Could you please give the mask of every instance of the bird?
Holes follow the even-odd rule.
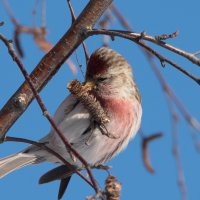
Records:
[[[56,124],[62,132],[64,136],[75,150],[82,156],[88,164],[88,166],[95,167],[105,163],[115,156],[124,149],[126,148],[129,142],[136,134],[140,127],[142,115],[142,105],[140,93],[133,76],[131,65],[128,62],[122,55],[110,48],[106,47],[100,47],[93,52],[87,63],[86,73],[84,85],[90,85],[90,94],[100,105],[105,112],[109,119],[103,126],[103,131],[101,125],[95,119],[85,104],[72,93],[60,104],[55,113],[53,118]],[[61,190],[65,190],[65,187],[68,183],[74,171],[65,165],[58,158],[39,146],[32,145],[20,152],[0,159],[0,179],[15,170],[31,164],[38,164],[44,162],[50,162],[60,165],[44,174],[40,179],[39,183],[46,183],[55,180],[61,180],[61,185],[65,185]],[[65,159],[77,170],[82,170],[83,166],[82,162],[74,157],[65,146],[63,142],[54,129],[52,128],[48,134],[39,141],[55,151]],[[61,191],[60,198],[64,192]],[[104,134],[106,132],[111,134]]]

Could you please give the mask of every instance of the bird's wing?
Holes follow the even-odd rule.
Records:
[[[83,137],[87,137],[87,132],[91,132],[91,129],[88,128],[92,125],[91,121],[91,117],[88,111],[83,105],[81,102],[76,99],[74,95],[69,95],[60,105],[55,113],[54,118],[54,120],[56,124],[64,135],[68,140],[71,143],[75,143],[80,139],[82,134],[86,135]],[[63,144],[63,143],[55,132],[56,131],[52,128],[50,132],[50,133],[40,140],[40,142],[47,142],[49,143],[49,147],[57,149],[59,153],[63,150],[65,153],[65,148]]]
[[[101,134],[97,127],[95,126],[90,114],[80,101],[77,101],[74,96],[70,95],[69,97],[64,100],[58,108],[55,114],[54,119],[57,125],[65,137],[68,141],[78,152],[82,152],[86,155],[86,151],[90,151],[91,146],[90,145],[92,141],[92,147],[94,148],[96,144],[97,140],[95,139],[98,135],[100,136]],[[39,141],[46,143],[48,147],[54,149],[58,153],[65,158],[70,162],[73,162],[77,167],[81,167],[82,163],[78,160],[74,163],[71,153],[70,155],[63,142],[53,128],[52,129],[49,134]],[[60,163],[59,159],[49,154],[47,155],[46,151],[35,152],[35,150],[34,154],[38,154],[42,158],[44,157],[47,161],[56,163]]]
[[[75,97],[74,95],[70,94],[71,95],[67,96],[59,106],[56,111],[54,115],[54,119],[56,123],[57,124],[58,124],[64,119],[67,114],[69,114],[78,103],[78,101]]]

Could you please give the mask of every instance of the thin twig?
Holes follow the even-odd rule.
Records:
[[[149,41],[155,44],[171,51],[177,54],[186,58],[190,61],[197,65],[198,66],[200,66],[200,58],[196,57],[195,54],[187,52],[183,50],[166,43],[162,41],[157,40],[154,36],[147,35],[145,32],[141,38],[141,33],[136,33],[128,31],[112,30],[93,30],[88,31],[94,34],[94,31],[97,33],[95,34],[102,34],[106,35],[117,36],[125,38],[130,40],[134,40],[139,38],[143,40]]]
[[[15,137],[6,136],[4,141],[7,142],[18,142],[25,143],[37,146],[38,147],[45,150],[56,157],[68,167],[74,172],[77,174],[92,187],[93,187],[92,183],[76,169],[67,161],[59,154],[55,151],[47,146],[43,143],[38,142],[31,140],[23,138],[19,138]]]
[[[67,0],[67,1],[71,15],[72,19],[72,25],[76,19],[75,13],[70,0]],[[76,51],[75,50],[76,58],[77,62],[80,70],[83,77],[85,78],[82,68],[82,65],[79,63]],[[87,51],[85,51],[86,50],[86,46],[84,42],[82,42],[82,45],[84,50],[86,60],[86,65],[87,63],[87,59],[88,61],[89,57],[87,53]]]
[[[2,1],[5,8],[13,24],[15,24],[16,27],[18,24],[19,24],[17,20],[14,16],[10,7],[7,1],[8,0],[4,0]]]
[[[178,70],[190,78],[194,81],[199,85],[200,85],[200,78],[197,77],[192,74],[186,70],[181,67],[177,64],[169,59],[165,57],[153,49],[148,46],[144,43],[142,42],[138,42],[138,44],[144,48],[150,53],[155,56],[160,60],[162,66],[165,67],[165,63],[167,63],[174,67],[174,68]]]
[[[170,98],[174,101],[176,105],[185,118],[188,123],[195,129],[199,132],[200,132],[200,124],[196,119],[192,117],[182,104],[178,98],[169,86],[160,72],[157,68],[155,62],[153,62],[153,58],[151,54],[143,49],[142,49],[154,72],[165,92],[169,94],[167,95],[172,95]],[[123,27],[129,31],[133,32],[133,30],[129,23],[126,20],[115,5],[113,3],[110,7],[110,8],[113,12]],[[164,37],[167,38],[172,38],[177,36],[178,32],[176,32],[174,33],[162,36],[156,36],[158,37],[157,39]],[[199,149],[199,144],[197,141],[196,134],[193,134],[193,139],[195,143],[196,148]],[[162,62],[163,57],[160,57],[161,64],[165,65],[164,64],[163,60]],[[195,81],[198,83],[200,82],[198,78],[196,77],[195,77]],[[197,53],[193,53],[194,56],[198,55],[200,51],[195,52]],[[184,70],[174,63],[177,68],[181,70]],[[190,77],[193,79],[194,77]],[[187,70],[186,73],[188,73]]]
[[[170,112],[172,116],[171,115],[172,123],[172,143],[173,141],[172,147],[172,151],[175,158],[177,168],[178,176],[178,185],[182,196],[182,200],[187,200],[187,189],[185,179],[183,167],[182,165],[180,151],[178,141],[178,137],[177,128],[178,118],[177,114],[173,108],[172,104],[171,99],[168,100],[170,100],[168,105],[169,105]]]
[[[161,87],[162,87],[167,100],[168,105],[172,118],[172,124],[173,152],[177,167],[178,179],[178,184],[183,200],[187,200],[187,189],[184,177],[184,173],[180,157],[180,152],[178,144],[177,132],[176,127],[178,117],[177,116],[174,109],[172,109],[172,103],[175,103],[176,107],[179,109],[184,117],[186,113],[187,118],[186,119],[189,124],[198,131],[198,128],[200,132],[200,130],[198,127],[194,127],[187,119],[190,118],[194,120],[192,116],[187,112],[185,108],[179,100],[165,80],[153,59],[153,57],[147,52],[145,53],[146,57],[149,62],[151,67],[157,78],[160,83]],[[197,138],[192,133],[192,138],[194,142],[196,148],[198,149],[199,146],[197,142]]]
[[[193,52],[193,55],[196,56],[200,54],[200,50],[198,52],[197,50],[194,54]]]
[[[169,110],[172,116],[172,123],[173,147],[173,151],[177,167],[178,179],[178,184],[183,200],[186,200],[187,198],[187,189],[186,184],[184,178],[184,173],[181,162],[180,157],[180,153],[178,143],[177,133],[176,128],[177,118],[174,111],[172,109],[172,102],[174,101],[173,96],[169,95],[172,93],[174,94],[172,90],[169,86],[160,72],[157,67],[155,62],[152,61],[154,61],[152,55],[147,52],[145,53],[146,57],[149,62],[152,69],[160,83],[161,87],[162,87],[167,99]],[[177,96],[176,98],[178,99]],[[176,139],[176,144],[175,142]],[[176,119],[176,123],[175,121]]]
[[[37,26],[36,25],[36,18],[38,6],[39,0],[35,0],[35,1],[32,11],[32,15],[33,27]]]
[[[115,5],[114,2],[110,7],[110,9],[116,17],[121,24],[126,30],[134,32],[133,31],[133,30],[129,23],[127,21],[123,16]]]
[[[113,37],[116,36],[128,39],[136,43],[144,48],[149,52],[154,55],[160,60],[162,65],[164,65],[164,62],[168,63],[172,66],[180,71],[200,85],[200,78],[197,77],[193,75],[184,69],[182,68],[177,64],[168,59],[160,54],[150,47],[145,44],[146,43],[141,42],[141,39],[145,39],[146,38],[146,34],[136,33],[131,33],[126,31],[106,30],[98,30],[94,29],[92,30],[88,30],[88,34],[91,35],[109,35]],[[198,59],[199,63],[197,61],[196,64],[199,65],[200,65],[200,59]],[[190,61],[194,62],[196,61],[192,59]],[[147,37],[151,37],[153,36],[149,36]],[[193,56],[194,57],[196,58],[197,57]]]
[[[74,52],[75,54],[75,58],[78,65],[83,78],[85,78],[84,71],[83,73],[82,65],[79,61],[79,59],[76,51]]]
[[[182,169],[180,158],[179,149],[176,154],[175,157],[178,169],[177,169],[178,171],[179,187],[183,198],[188,196],[187,195],[186,185],[184,179],[180,177],[184,177],[183,174],[184,173]],[[154,68],[156,67],[156,71],[160,72],[159,73],[157,76],[157,72],[156,74],[155,70],[153,70],[156,75],[156,76],[161,83],[161,85],[163,88],[163,90],[165,93],[167,95],[167,93],[165,90],[166,88],[168,92],[169,91],[172,89],[165,85],[165,82],[162,81],[162,77],[159,78],[159,74],[161,75],[160,71],[157,69],[156,64],[157,63],[153,62],[153,58],[151,54],[143,49],[141,49],[144,54],[149,62],[151,67]],[[126,20],[117,8],[117,7],[112,4],[111,9],[116,16],[119,21],[124,28],[128,30],[133,32],[133,30]],[[160,38],[170,38],[176,36],[177,36],[176,32],[175,34],[169,35],[165,35]],[[168,103],[172,103],[173,102],[173,98],[171,96],[166,96],[168,97]],[[140,131],[142,139],[144,138],[143,134],[144,133]],[[193,134],[193,140],[196,140],[194,136],[197,136]],[[173,116],[171,108],[169,108],[172,115],[173,118]],[[173,141],[175,137],[174,135],[176,134],[173,134]],[[178,147],[174,145],[174,148],[178,148]],[[171,102],[169,102],[170,99]],[[175,123],[174,121],[172,122]],[[176,119],[172,119],[174,120]],[[181,172],[180,170],[181,168]],[[196,142],[195,143],[196,145]]]
[[[175,104],[176,106],[182,114],[185,119],[188,123],[192,127],[197,131],[200,132],[200,124],[197,119],[196,119],[190,115],[190,114],[186,109],[178,98],[170,87],[167,83],[160,71],[159,71],[157,67],[153,61],[151,57],[150,58],[151,67],[159,81],[161,86],[166,94],[170,97]]]
[[[114,21],[113,15],[111,10],[110,9],[106,11],[103,17],[99,22],[98,24],[101,29],[109,29],[109,27]],[[110,39],[113,39],[106,35],[103,36],[103,40],[102,44],[103,43],[102,45],[106,47],[110,46],[109,45]]]
[[[73,24],[76,19],[76,16],[73,8],[70,0],[67,0],[67,1],[70,11],[72,18],[72,22]],[[85,42],[82,42],[82,45],[83,47],[86,60],[86,66],[89,59],[89,56]]]
[[[158,39],[160,37],[162,38],[161,36],[167,36],[166,39],[173,38],[177,36],[178,32],[177,30],[176,32],[175,32],[171,34],[164,34],[160,36],[156,36],[158,37],[158,38],[157,39],[155,35],[155,37],[146,35],[142,38],[145,40],[150,41],[167,49],[173,52],[186,58],[195,64],[199,66],[200,66],[200,59],[196,56],[198,55],[200,51],[194,52],[196,53],[191,53],[184,51],[183,50],[173,46],[161,41]],[[141,34],[135,33],[134,32],[134,31],[130,24],[127,21],[120,12],[118,8],[114,5],[116,4],[112,4],[110,7],[110,9],[114,14],[121,24],[130,34],[135,35],[135,39],[136,38]]]
[[[72,25],[76,19],[75,13],[70,0],[67,0],[68,6],[69,7],[72,19]]]
[[[42,0],[42,11],[41,22],[42,28],[46,29],[46,0]]]

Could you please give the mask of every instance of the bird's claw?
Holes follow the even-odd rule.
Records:
[[[109,132],[108,131],[105,126],[106,125],[101,124],[100,126],[99,124],[99,128],[102,134],[112,139],[117,139],[120,137],[118,136],[117,136]]]

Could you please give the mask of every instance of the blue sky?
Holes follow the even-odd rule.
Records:
[[[172,143],[171,122],[170,115],[163,92],[145,57],[134,43],[116,37],[115,41],[110,43],[110,47],[121,53],[125,57],[133,67],[134,75],[141,93],[143,102],[143,111],[142,128],[146,135],[162,131],[164,136],[160,139],[151,143],[150,148],[151,160],[155,170],[155,175],[149,174],[143,165],[141,153],[141,140],[139,135],[130,143],[127,149],[107,164],[114,166],[110,173],[117,176],[123,187],[121,199],[126,200],[136,199],[141,200],[152,199],[156,200],[159,199],[166,200],[171,199],[178,200],[182,198],[177,184],[177,175],[176,164],[172,152]],[[126,1],[115,0],[116,4],[126,19],[133,27],[136,32],[146,31],[149,35],[159,35],[165,33],[171,33],[179,29],[180,34],[177,38],[166,41],[171,44],[190,52],[195,52],[199,50],[199,41],[200,29],[198,24],[199,20],[199,10],[200,4],[199,0],[182,1],[176,0],[168,0],[167,3],[158,0],[134,2],[130,0]],[[58,182],[44,185],[38,185],[38,178],[45,172],[53,167],[53,164],[43,164],[38,166],[30,166],[17,171],[11,174],[0,181],[0,186],[1,198],[6,200],[17,199],[25,200],[26,199],[57,199]],[[180,114],[178,128],[178,134],[181,156],[187,187],[188,199],[195,200],[199,199],[200,193],[199,187],[200,183],[199,168],[200,170],[200,155],[194,147],[191,135],[191,129]],[[198,106],[200,97],[199,86],[190,79],[168,65],[164,69],[160,67],[161,71],[163,75],[192,116],[200,120],[200,110]],[[36,140],[48,133],[50,126],[46,119],[43,116],[35,100],[27,110],[8,132],[9,136],[23,137]],[[53,114],[59,104],[68,94],[66,86],[69,81],[76,78],[83,80],[80,70],[77,75],[72,73],[65,63],[57,74],[41,92],[41,96],[50,113]],[[0,64],[1,68],[0,83],[0,106],[2,107],[8,99],[16,90],[20,86],[24,79],[16,65],[9,56],[5,47],[0,42]],[[66,31],[70,24],[71,20],[67,6],[66,1],[47,1],[47,21],[48,33],[47,38],[51,43],[55,44]],[[31,72],[44,54],[34,43],[31,36],[27,35],[22,35],[21,41],[25,54],[23,62],[29,72]],[[63,199],[74,200],[84,199],[95,192],[77,176],[73,176],[72,180]],[[9,0],[10,4],[16,17],[18,18],[19,22],[25,25],[31,25],[32,21],[31,12],[35,1],[27,1],[23,0],[19,1]],[[198,67],[184,59],[158,47],[151,45],[157,50],[178,63],[189,71],[197,75],[200,75]],[[5,25],[0,28],[0,32],[11,39],[13,32],[13,28],[1,2],[0,5],[0,21],[4,21]],[[13,143],[0,144],[0,157],[14,153],[26,147],[28,145]],[[102,45],[102,36],[88,38],[86,42],[90,53],[95,49]],[[95,176],[102,187],[107,174],[105,172],[94,170]],[[72,0],[77,15],[86,4],[87,0],[81,1]],[[85,68],[85,62],[82,49],[78,48],[77,53],[79,60]],[[115,19],[111,29],[122,29]],[[74,53],[71,58],[76,64],[76,56]],[[37,16],[38,24],[40,20]],[[156,61],[159,66],[159,61]]]

